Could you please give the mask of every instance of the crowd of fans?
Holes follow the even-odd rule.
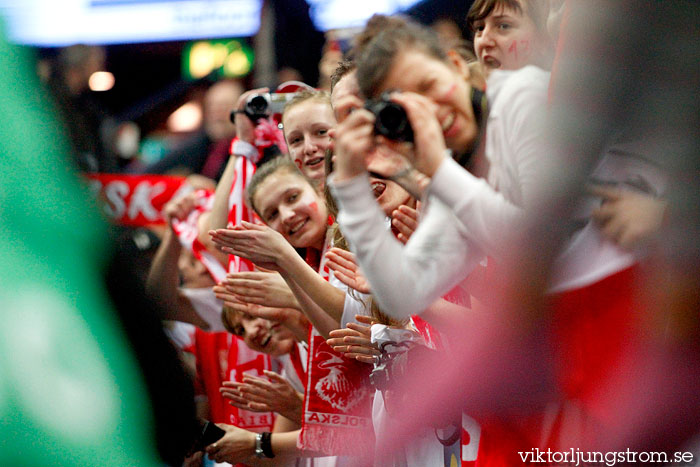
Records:
[[[643,37],[628,32],[655,15],[681,26],[684,8],[555,0],[475,0],[467,18],[473,41],[448,37],[404,17],[373,16],[332,71],[327,91],[296,83],[282,114],[259,118],[246,109],[251,97],[271,92],[266,88],[245,91],[237,81],[216,82],[207,93],[203,131],[160,162],[130,171],[162,174],[173,168],[189,172],[190,191],[169,201],[162,210],[167,222],[148,270],[145,287],[192,383],[197,418],[203,428],[160,444],[169,463],[190,465],[516,466],[533,450],[604,452],[635,450],[700,453],[691,441],[700,433],[698,280],[696,167],[693,136],[698,110],[685,110],[698,71],[679,70],[651,93],[669,49],[694,39],[692,31],[674,30],[675,40],[652,44],[654,27]],[[640,43],[657,50],[636,58]]]

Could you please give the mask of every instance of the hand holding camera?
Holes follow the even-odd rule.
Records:
[[[413,133],[413,150],[409,157],[415,168],[429,177],[433,175],[446,156],[446,147],[443,132],[437,117],[437,106],[430,100],[418,94],[410,92],[391,93],[392,102],[403,108]]]
[[[269,88],[259,88],[257,89],[247,91],[240,96],[236,105],[236,109],[232,111],[230,117],[236,126],[236,133],[239,140],[244,141],[250,144],[254,144],[255,138],[255,132],[254,134],[256,120],[248,116],[246,109],[248,102],[258,96],[269,93]]]
[[[384,92],[379,99],[366,101],[365,108],[375,115],[375,121],[374,128],[375,134],[383,136],[390,140],[404,142],[412,143],[414,138],[413,130],[405,110],[401,105],[391,100],[390,94]]]

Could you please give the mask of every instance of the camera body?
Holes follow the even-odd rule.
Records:
[[[377,100],[368,100],[365,104],[365,108],[375,115],[375,134],[381,135],[391,140],[407,142],[413,142],[413,131],[404,108],[400,105],[392,101],[388,93],[384,93]]]
[[[297,94],[288,91],[287,93],[260,93],[249,96],[244,105],[243,112],[248,118],[254,122],[258,120],[267,118],[273,115],[282,113],[286,104]],[[234,122],[236,110],[231,113],[230,119]]]

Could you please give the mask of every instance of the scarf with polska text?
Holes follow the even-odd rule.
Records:
[[[373,453],[374,437],[371,415],[371,396],[374,392],[369,389],[369,374],[373,366],[346,358],[332,349],[314,327],[310,326],[306,386],[303,411],[302,429],[297,444],[300,449],[318,452],[328,455],[358,455],[358,453]],[[327,281],[331,275],[326,263],[325,254],[330,243],[330,235],[327,235],[318,266],[319,274]],[[311,261],[311,256],[307,252],[307,262]]]

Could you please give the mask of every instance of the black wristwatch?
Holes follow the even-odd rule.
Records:
[[[256,434],[255,445],[255,453],[256,457],[261,458],[274,458],[275,456],[272,451],[271,442],[271,432],[265,432]]]

